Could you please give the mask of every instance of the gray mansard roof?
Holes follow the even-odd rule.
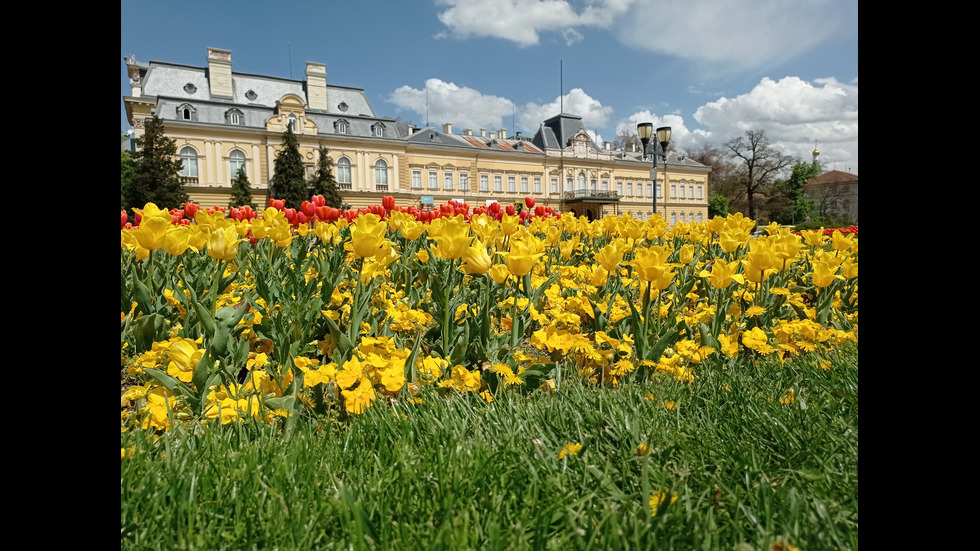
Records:
[[[194,109],[194,121],[215,124],[225,124],[226,113],[233,108],[243,113],[243,126],[263,128],[268,118],[274,114],[277,101],[287,94],[294,94],[306,100],[306,81],[232,72],[232,99],[210,96],[209,68],[152,61],[141,72],[143,95],[157,97],[157,115],[166,119],[178,118],[177,110],[187,103]],[[327,110],[307,109],[307,117],[317,124],[321,133],[332,134],[336,122],[342,119],[347,121],[350,127],[349,134],[356,136],[372,136],[374,124],[384,123],[386,136],[399,138],[394,119],[377,117],[362,89],[327,84]]]

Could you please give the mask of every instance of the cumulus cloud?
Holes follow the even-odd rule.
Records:
[[[414,112],[420,116],[424,125],[427,111],[430,124],[438,129],[444,123],[452,123],[454,128],[495,129],[505,128],[504,121],[510,121],[515,111],[515,105],[511,100],[497,96],[484,94],[472,88],[461,86],[435,78],[429,78],[424,89],[417,89],[406,85],[398,88],[386,99],[398,108]]]
[[[618,15],[626,11],[636,0],[608,0],[589,5],[579,12],[566,0],[442,0],[437,3],[446,7],[438,15],[439,20],[449,29],[439,37],[469,38],[474,37],[493,37],[512,41],[522,46],[529,46],[539,43],[541,32],[557,31],[561,33],[568,44],[581,40],[583,36],[575,27],[609,27]]]
[[[521,110],[519,117],[519,125],[523,128],[536,130],[544,120],[559,114],[563,109],[565,113],[581,116],[583,124],[587,130],[606,126],[613,111],[612,107],[602,105],[600,101],[590,96],[580,88],[574,88],[567,94],[548,103],[541,105],[531,102],[527,103]]]
[[[648,110],[642,110],[634,113],[625,119],[618,122],[616,126],[616,136],[625,131],[636,133],[637,123],[649,122],[653,124],[654,129],[664,126],[671,126],[671,144],[678,149],[690,149],[696,147],[702,140],[710,137],[710,133],[700,129],[690,130],[686,125],[682,116],[674,114],[657,115]]]
[[[817,79],[812,83],[791,76],[775,81],[766,77],[748,93],[731,98],[723,97],[702,106],[694,113],[695,120],[710,130],[715,139],[721,142],[744,134],[746,130],[764,129],[773,146],[788,154],[804,160],[809,159],[815,143],[821,151],[820,159],[825,169],[832,169],[835,161],[838,169],[856,171],[858,147],[858,88],[856,82],[842,83],[833,78]]]
[[[512,41],[523,47],[539,44],[541,32],[559,32],[568,45],[584,39],[583,28],[609,29],[625,46],[673,56],[693,62],[705,73],[716,77],[739,72],[773,66],[808,51],[856,21],[856,5],[849,0],[802,0],[791,2],[779,0],[668,0],[656,2],[633,0],[594,0],[580,9],[565,0],[440,0],[439,19],[448,29],[439,36],[456,38],[491,37]]]

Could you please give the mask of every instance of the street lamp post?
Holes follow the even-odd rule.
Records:
[[[653,160],[653,168],[651,172],[651,179],[653,183],[653,212],[657,215],[657,157],[663,157],[666,171],[666,154],[671,136],[671,127],[660,127],[656,129],[656,138],[661,146],[662,152],[657,152],[655,145],[652,152]],[[639,123],[637,126],[637,133],[643,145],[644,153],[646,157],[648,145],[653,134],[653,127],[652,123]]]

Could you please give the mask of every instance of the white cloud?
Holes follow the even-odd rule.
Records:
[[[679,149],[688,149],[696,147],[703,139],[710,137],[710,133],[699,129],[689,130],[685,124],[682,116],[675,114],[667,114],[659,116],[647,110],[635,113],[616,124],[616,136],[625,130],[636,134],[637,123],[650,122],[655,129],[664,126],[671,126],[671,138],[670,143]]]
[[[464,39],[472,37],[490,37],[506,39],[523,46],[538,44],[541,32],[556,31],[561,33],[568,44],[581,40],[584,36],[574,27],[609,27],[617,16],[626,11],[636,0],[608,0],[589,5],[580,13],[566,0],[442,0],[437,3],[448,7],[437,15],[439,20],[448,28],[448,32],[441,35]]]
[[[390,94],[387,100],[401,109],[414,112],[422,119],[420,123],[424,125],[427,111],[428,119],[432,127],[441,128],[442,123],[453,123],[455,133],[466,128],[474,129],[483,128],[490,130],[505,128],[505,121],[509,122],[514,114],[515,104],[509,99],[491,95],[486,95],[472,88],[463,87],[434,78],[426,80],[426,89],[416,89],[406,85],[400,87]]]
[[[820,160],[825,169],[838,169],[857,173],[858,148],[858,88],[856,82],[844,84],[832,78],[816,79],[812,84],[795,77],[785,77],[777,81],[765,78],[748,93],[732,98],[723,97],[698,108],[694,115],[695,120],[709,128],[718,145],[731,138],[743,135],[746,130],[764,129],[772,145],[785,153],[809,161],[815,142],[821,153]]]
[[[579,10],[567,0],[439,0],[444,9],[437,16],[448,30],[440,35],[464,39],[474,37],[494,37],[512,41],[522,46],[537,45],[543,32],[560,32],[568,45],[583,39],[582,28],[609,29],[625,46],[678,57],[697,64],[704,74],[721,76],[778,64],[813,48],[856,21],[856,5],[850,0],[688,0],[665,0],[654,2],[635,0],[594,0]]]
[[[543,121],[558,114],[562,110],[566,113],[581,116],[583,124],[587,130],[605,126],[613,110],[612,107],[602,105],[600,101],[591,97],[580,88],[573,88],[569,93],[546,104],[540,105],[530,102],[524,106],[519,116],[519,126],[536,131]]]

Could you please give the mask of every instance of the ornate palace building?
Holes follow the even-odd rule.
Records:
[[[580,116],[560,113],[542,122],[533,136],[507,135],[506,130],[467,129],[455,134],[451,122],[434,127],[398,129],[394,119],[376,116],[363,89],[329,84],[324,63],[306,62],[305,80],[232,72],[231,51],[208,48],[205,67],[156,61],[138,62],[133,55],[125,59],[133,94],[122,98],[136,138],[142,135],[144,120],[155,115],[164,120],[166,135],[176,141],[185,188],[192,201],[207,207],[228,205],[232,181],[240,166],[246,170],[256,205],[267,206],[268,184],[273,175],[275,157],[287,125],[296,133],[309,176],[314,170],[320,145],[329,149],[340,191],[348,209],[380,204],[382,195],[392,195],[400,206],[416,205],[425,208],[455,199],[476,206],[495,201],[509,205],[531,195],[540,204],[596,219],[606,214],[630,213],[634,218],[647,219],[652,215],[655,190],[657,212],[670,223],[707,221],[707,176],[710,168],[671,152],[658,163],[656,189],[651,178],[652,158],[639,152],[611,149],[608,141],[599,147],[586,132]]]

